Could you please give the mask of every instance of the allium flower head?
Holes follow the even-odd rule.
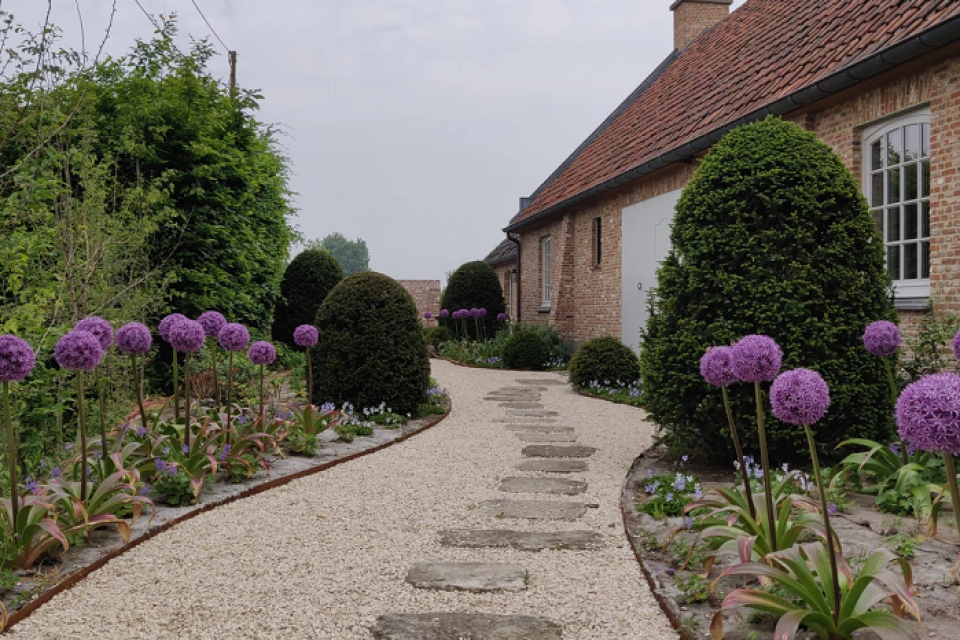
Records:
[[[166,316],[160,323],[158,327],[158,331],[164,341],[170,342],[169,332],[173,325],[188,318],[182,314],[178,313],[174,313]]]
[[[500,322],[505,322],[507,318],[506,314],[504,313],[499,313],[496,319]]]
[[[318,341],[318,331],[315,326],[308,324],[303,324],[296,328],[293,335],[295,344],[302,347],[307,347],[314,346]]]
[[[733,371],[742,382],[757,382],[773,380],[779,372],[782,362],[782,351],[778,344],[770,337],[763,335],[747,335],[732,347]]]
[[[169,342],[177,351],[190,353],[198,351],[202,348],[206,335],[202,326],[199,322],[187,319],[184,319],[171,327],[169,331]]]
[[[867,351],[873,355],[881,357],[888,356],[894,354],[901,345],[901,335],[898,327],[894,323],[887,321],[876,321],[867,326],[863,336],[863,342]]]
[[[709,348],[700,361],[700,373],[709,384],[719,387],[725,387],[739,380],[733,369],[733,356],[731,347],[720,346]]]
[[[136,322],[132,322],[123,326],[117,331],[116,338],[118,350],[123,354],[132,355],[139,355],[147,353],[150,349],[152,345],[152,336],[149,330],[144,324]]]
[[[30,375],[36,363],[36,357],[34,351],[26,341],[16,336],[7,334],[0,336],[0,382],[21,381]]]
[[[276,351],[273,345],[265,341],[258,341],[251,346],[248,352],[248,356],[251,362],[256,365],[268,365],[274,362],[276,358]]]
[[[953,373],[940,373],[924,377],[906,387],[899,397],[896,407],[896,421],[900,437],[910,445],[922,450],[934,452],[948,452],[955,456],[960,455],[960,376]]]
[[[229,323],[223,327],[218,335],[218,339],[222,347],[227,350],[237,352],[244,350],[249,343],[250,337],[248,330],[242,325],[238,323]]]
[[[56,345],[54,355],[59,365],[63,368],[84,371],[90,371],[99,365],[104,353],[99,340],[89,332],[75,329],[69,332],[60,339]]]
[[[451,315],[448,309],[442,309],[440,312],[440,317],[443,318],[447,318]]]
[[[108,350],[113,341],[113,329],[109,322],[98,316],[89,316],[79,321],[74,328],[76,330],[86,331],[94,335],[98,340],[103,351]]]
[[[469,311],[469,317],[479,317],[479,309],[475,308],[471,308]]]
[[[200,315],[197,321],[201,324],[206,336],[216,338],[221,330],[227,323],[226,319],[220,312],[212,311],[207,311]]]
[[[830,404],[829,386],[818,373],[806,368],[798,368],[780,374],[774,381],[770,390],[770,400],[774,416],[784,422],[797,425],[812,425],[824,416]]]
[[[425,319],[429,320],[433,317],[431,313],[428,311],[426,312],[424,312],[423,316]]]
[[[478,310],[478,314],[480,318],[486,317],[487,313],[487,311],[485,308],[481,308]]]

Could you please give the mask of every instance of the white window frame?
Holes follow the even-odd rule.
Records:
[[[549,308],[551,305],[551,289],[550,285],[551,269],[551,235],[541,236],[540,243],[541,277],[541,303],[543,308]]]
[[[930,128],[930,108],[926,107],[895,118],[883,121],[864,129],[862,144],[862,190],[868,202],[871,215],[881,214],[881,236],[884,243],[884,265],[888,266],[888,249],[899,245],[900,278],[892,281],[895,299],[916,298],[930,298],[930,278],[904,279],[905,271],[905,244],[914,244],[913,239],[906,239],[903,208],[915,202],[917,209],[917,232],[918,258],[922,264],[923,241],[926,241],[929,252],[929,236],[923,236],[923,203],[927,205],[929,223],[930,184],[922,185],[923,177],[922,133],[921,138],[921,154],[917,161],[917,198],[905,201],[906,185],[902,161],[900,165],[899,194],[897,203],[889,203],[889,173],[885,159],[882,163],[883,202],[879,204],[873,201],[873,174],[878,173],[872,165],[873,161],[871,145],[883,136],[911,125],[925,125]],[[898,240],[888,241],[890,209],[899,210],[899,223]],[[918,265],[918,276],[923,274]],[[929,165],[930,159],[928,155],[925,160]],[[901,150],[906,146],[901,141]],[[923,195],[925,185],[927,194]]]

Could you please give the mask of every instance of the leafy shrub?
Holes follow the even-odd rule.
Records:
[[[439,349],[440,345],[446,342],[450,342],[454,340],[453,334],[448,327],[440,325],[442,326],[433,326],[425,328],[424,332],[427,343],[435,349]]]
[[[516,332],[506,340],[503,349],[503,361],[505,366],[510,369],[533,370],[541,371],[545,369],[550,356],[550,347],[540,334],[530,331],[516,331]]]
[[[888,429],[892,402],[883,362],[865,351],[861,338],[867,324],[878,319],[895,320],[882,246],[856,179],[829,147],[796,125],[770,118],[738,128],[723,138],[704,159],[678,203],[671,238],[673,248],[658,272],[658,288],[653,291],[640,359],[644,404],[659,427],[658,439],[673,452],[697,448],[714,460],[729,459],[731,452],[721,394],[698,375],[698,362],[709,346],[729,344],[747,334],[766,334],[778,341],[784,352],[783,368],[807,367],[817,370],[829,384],[832,403],[826,418],[817,424],[818,443],[829,450],[848,437],[882,439]],[[767,426],[773,458],[785,462],[805,450],[804,431],[770,418]],[[734,384],[729,388],[735,416],[753,415],[753,386]],[[756,429],[751,420],[742,419],[745,445],[755,450]]]
[[[332,290],[318,310],[315,323],[319,330],[319,342],[312,351],[314,376],[314,398],[322,402],[332,401],[338,405],[349,403],[357,407],[374,407],[384,403],[398,414],[414,413],[426,399],[430,367],[426,342],[414,301],[401,285],[387,276],[374,272],[361,272],[345,279]]]
[[[584,343],[570,361],[570,382],[578,389],[585,388],[593,382],[599,382],[608,386],[616,383],[625,384],[635,382],[639,377],[639,362],[635,352],[614,337],[607,336],[593,339]]]
[[[572,355],[570,345],[562,340],[558,331],[554,325],[545,324],[523,323],[514,322],[498,331],[491,343],[492,353],[502,358],[503,348],[510,336],[519,331],[525,331],[535,333],[541,337],[548,345],[550,352],[548,359],[552,368],[564,368]]]
[[[463,264],[451,275],[441,299],[441,307],[451,312],[462,309],[486,309],[488,315],[480,321],[485,327],[487,337],[496,332],[498,314],[505,312],[505,307],[502,289],[496,272],[482,260]],[[470,318],[465,324],[469,336],[475,339],[479,338],[474,320]],[[449,327],[457,320],[443,319],[444,325]]]
[[[274,340],[296,349],[292,333],[299,325],[312,323],[321,304],[328,294],[343,278],[343,270],[328,250],[317,248],[310,248],[298,254],[287,267],[280,284],[281,298],[276,305],[272,331],[272,336]]]

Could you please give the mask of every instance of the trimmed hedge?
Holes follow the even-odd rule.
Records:
[[[592,339],[584,343],[574,355],[569,364],[569,380],[576,388],[583,389],[595,381],[608,386],[615,383],[632,384],[640,377],[639,361],[635,353],[618,339],[607,336]]]
[[[275,308],[272,336],[273,340],[299,350],[293,339],[293,333],[297,326],[313,323],[320,306],[328,294],[343,278],[343,272],[338,262],[326,249],[312,248],[307,249],[296,256],[287,267],[280,284],[281,296]]]
[[[831,148],[800,127],[773,117],[732,130],[706,155],[678,203],[672,231],[672,250],[658,272],[658,288],[651,293],[651,314],[642,340],[641,363],[644,405],[659,427],[658,438],[675,455],[697,448],[711,459],[729,461],[731,450],[721,392],[700,378],[698,362],[709,346],[730,344],[748,334],[766,334],[778,341],[784,352],[783,370],[804,366],[819,371],[830,386],[832,402],[826,417],[815,426],[818,443],[828,452],[847,437],[867,437],[883,441],[890,433],[893,406],[883,362],[865,351],[860,337],[868,323],[881,319],[896,320],[884,265],[884,247],[855,178]],[[766,404],[771,454],[777,463],[806,458],[804,430],[774,420]],[[740,383],[730,386],[731,399],[746,448],[756,451],[753,386]]]
[[[540,371],[544,370],[551,355],[550,345],[540,334],[530,331],[519,330],[507,339],[504,345],[502,359],[506,368],[510,369],[531,370]]]
[[[486,328],[486,337],[493,337],[500,323],[496,320],[499,313],[505,313],[505,307],[502,288],[496,272],[482,260],[462,264],[450,277],[441,299],[441,307],[451,312],[462,309],[486,309],[487,314],[482,323]],[[474,339],[478,339],[476,325],[472,318],[466,322],[467,334]],[[451,319],[441,319],[442,324],[452,329],[455,321]]]
[[[430,368],[427,345],[415,303],[409,293],[398,283],[385,275],[374,272],[361,272],[346,278],[332,290],[317,312],[315,323],[319,331],[319,343],[311,350],[315,378],[314,397],[318,404],[331,401],[339,405],[349,401],[357,411],[384,403],[395,413],[416,415],[419,404],[426,402]]]

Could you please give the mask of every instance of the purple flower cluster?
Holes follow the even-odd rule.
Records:
[[[900,437],[909,444],[925,451],[938,452],[947,452],[955,456],[960,455],[960,376],[953,373],[941,373],[927,376],[907,386],[901,394],[896,406],[896,421]]]
[[[197,321],[202,327],[206,336],[209,337],[217,338],[221,329],[227,324],[225,317],[217,311],[207,311],[200,315]]]
[[[169,332],[173,325],[188,318],[182,314],[178,313],[174,313],[166,316],[160,323],[158,327],[158,331],[164,341],[170,343],[170,337]]]
[[[116,338],[118,350],[123,354],[132,355],[141,355],[147,353],[150,349],[152,345],[152,337],[150,331],[144,324],[136,322],[132,322],[123,326],[117,331]]]
[[[113,329],[109,322],[98,316],[90,316],[81,320],[75,325],[74,329],[80,331],[85,331],[94,335],[98,340],[102,350],[106,353],[113,341]]]
[[[294,341],[298,346],[305,347],[310,347],[316,345],[318,338],[318,331],[315,326],[308,324],[304,324],[297,327],[293,332]]]
[[[867,326],[863,336],[863,342],[865,347],[868,352],[875,356],[882,357],[893,355],[901,345],[901,335],[898,327],[894,323],[887,321],[876,321]]]
[[[274,362],[276,358],[276,351],[273,345],[265,341],[258,341],[251,346],[248,352],[248,356],[251,362],[256,365],[268,365]]]
[[[175,323],[170,327],[168,332],[170,344],[178,351],[182,352],[191,353],[195,352],[201,349],[205,340],[206,335],[202,326],[199,322],[187,319],[185,319]]]
[[[829,387],[819,373],[806,368],[798,368],[780,374],[771,385],[770,398],[773,414],[783,422],[798,425],[813,425],[825,415],[830,403]]]
[[[424,319],[428,320],[432,319],[433,316],[432,316],[431,312],[428,311],[423,314]]]
[[[222,347],[229,351],[238,352],[245,349],[250,340],[250,336],[248,330],[243,325],[236,323],[229,323],[223,327],[218,335],[218,339]]]
[[[155,467],[158,473],[165,473],[170,476],[176,475],[177,471],[177,465],[174,463],[168,463],[164,461],[160,458],[155,458]]]
[[[709,384],[719,387],[725,387],[737,381],[737,377],[733,370],[733,356],[731,347],[719,346],[709,348],[700,361],[700,373]]]
[[[16,336],[7,334],[0,336],[0,381],[6,382],[13,381],[21,381],[30,375],[36,363],[36,357],[34,351],[26,341]]]
[[[732,347],[732,363],[733,371],[740,380],[746,382],[760,382],[773,380],[779,372],[782,362],[782,351],[778,344],[770,337],[762,335],[747,335]]]
[[[83,371],[90,371],[99,365],[103,355],[103,351],[100,341],[92,334],[86,331],[78,330],[73,330],[64,335],[57,343],[54,351],[55,359],[62,368]]]
[[[507,319],[507,315],[504,313],[499,313],[497,317],[498,322],[505,322]]]
[[[225,444],[222,449],[217,459],[221,462],[225,461],[229,455],[232,448],[232,444]]]
[[[441,309],[440,313],[440,317],[442,318],[446,318],[450,317],[450,313],[448,309]]]

